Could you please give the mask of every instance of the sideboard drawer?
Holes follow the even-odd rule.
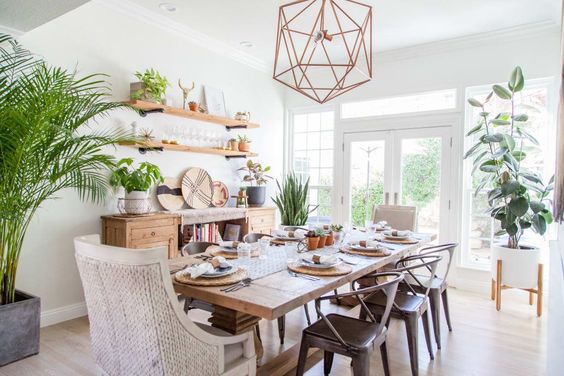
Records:
[[[251,226],[270,226],[270,227],[274,226],[274,216],[270,215],[261,215],[259,216],[253,216],[249,218]]]
[[[272,227],[268,226],[251,226],[250,228],[250,232],[255,233],[266,234],[271,235]]]
[[[162,227],[153,227],[133,229],[131,231],[131,238],[132,242],[142,240],[144,243],[149,242],[164,240],[174,237],[175,228],[171,226],[164,226]]]

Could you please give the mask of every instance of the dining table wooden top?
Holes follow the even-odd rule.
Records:
[[[389,264],[395,262],[404,256],[417,250],[422,246],[436,239],[436,235],[426,234],[416,234],[419,240],[417,244],[402,245],[398,244],[385,244],[391,248],[391,255],[376,257],[350,255],[342,256],[358,264],[351,265],[352,270],[349,274],[337,276],[319,276],[319,280],[312,280],[291,276],[287,270],[282,270],[257,279],[253,280],[249,286],[233,292],[224,292],[220,290],[226,286],[211,287],[183,284],[176,281],[172,273],[172,277],[175,291],[182,295],[247,314],[270,320],[278,318],[295,309],[367,274],[376,271]],[[201,258],[196,258],[197,254],[189,256],[179,257],[170,260],[169,265],[171,272],[187,265],[203,262]],[[284,247],[271,246],[271,252],[284,252]]]

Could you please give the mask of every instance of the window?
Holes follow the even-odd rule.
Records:
[[[377,99],[367,101],[347,103],[343,104],[341,108],[341,117],[345,119],[398,114],[429,111],[456,109],[456,89],[447,90],[428,92],[411,95]]]
[[[331,222],[332,202],[333,170],[334,119],[334,113],[330,111],[303,114],[294,114],[290,136],[292,141],[289,166],[297,174],[305,179],[310,178],[308,196],[309,204],[318,207],[310,216],[310,221],[327,223]]]
[[[528,80],[524,90],[518,94],[516,105],[516,113],[527,113],[529,117],[528,131],[539,141],[540,148],[528,143],[527,157],[523,163],[523,167],[538,172],[547,182],[554,173],[555,137],[555,130],[553,114],[551,106],[551,79],[541,79],[539,80]],[[464,183],[462,237],[462,262],[464,266],[485,267],[490,264],[490,245],[494,239],[494,235],[499,229],[499,223],[491,218],[486,212],[488,207],[486,190],[481,190],[475,195],[477,184],[476,175],[472,176],[472,163],[471,159],[464,161]],[[491,85],[467,88],[466,98],[474,98],[483,101],[491,90]],[[488,111],[492,113],[510,111],[509,103],[501,100],[494,95],[488,105]],[[476,124],[480,110],[468,105],[466,113],[466,132]],[[543,242],[543,238],[530,231],[526,231],[524,241],[537,244]],[[465,150],[475,143],[466,136],[465,143]]]

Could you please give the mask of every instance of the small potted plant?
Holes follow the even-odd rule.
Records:
[[[319,235],[319,240],[317,248],[319,249],[324,248],[326,241],[327,236],[325,231],[322,229],[320,228],[315,230],[316,233],[318,237]]]
[[[148,199],[148,192],[151,187],[156,184],[164,181],[159,169],[156,165],[146,162],[142,162],[138,168],[133,168],[133,158],[124,158],[117,162],[116,167],[112,172],[110,178],[110,184],[115,188],[123,187],[125,191],[124,209],[127,214],[146,214],[150,209],[150,203]]]
[[[249,159],[245,165],[237,170],[241,171],[245,171],[248,173],[243,177],[243,181],[250,183],[252,185],[247,187],[248,202],[250,206],[259,207],[264,205],[266,193],[265,183],[273,177],[265,174],[270,171],[270,166],[263,167],[260,163],[256,163]]]
[[[307,222],[309,214],[315,210],[318,206],[309,205],[307,198],[309,183],[309,177],[305,181],[293,172],[290,172],[281,184],[277,180],[278,194],[271,199],[276,205],[280,212],[281,223],[280,224],[281,227],[290,226],[304,226]]]
[[[308,250],[311,251],[316,250],[318,247],[319,239],[320,239],[316,231],[309,231],[304,235],[307,239]]]
[[[163,76],[157,71],[151,68],[142,73],[138,71],[134,75],[141,81],[130,84],[130,97],[134,100],[141,100],[161,104],[165,104],[165,96],[166,90],[169,85],[167,78]]]
[[[250,150],[250,146],[251,140],[245,135],[238,135],[238,139],[239,145],[238,144],[239,151],[245,152],[249,152]]]
[[[229,146],[230,150],[234,151],[238,151],[239,149],[239,144],[237,140],[238,139],[233,138],[229,140]]]
[[[188,101],[188,106],[191,112],[192,111],[198,111],[199,107],[199,104],[197,102],[191,101],[189,103]]]
[[[326,246],[330,246],[333,245],[334,241],[333,232],[330,230],[325,230],[326,238],[325,244]]]
[[[334,243],[338,246],[342,240],[343,236],[343,225],[333,224],[330,227]]]

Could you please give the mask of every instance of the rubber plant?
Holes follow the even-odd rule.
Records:
[[[546,185],[538,173],[523,166],[523,162],[527,156],[526,151],[529,146],[539,147],[539,143],[534,136],[529,133],[529,118],[527,114],[516,111],[516,95],[524,88],[525,82],[521,67],[516,67],[512,72],[507,85],[493,85],[492,90],[482,102],[474,98],[467,99],[470,105],[480,109],[478,123],[465,135],[477,141],[465,154],[464,158],[473,158],[473,173],[477,179],[476,195],[486,188],[490,215],[500,223],[500,231],[496,232],[496,236],[507,235],[507,248],[520,248],[520,241],[524,231],[531,228],[542,236],[546,231],[548,225],[553,221],[548,198],[553,188],[554,176]],[[503,101],[509,101],[511,111],[494,114],[488,112],[488,104],[494,95]]]
[[[268,181],[268,179],[272,179],[272,177],[266,174],[271,170],[270,166],[263,167],[262,164],[253,162],[252,160],[248,160],[245,166],[238,169],[238,171],[246,171],[246,175],[243,177],[243,181],[249,182],[252,186],[254,182],[258,186],[265,185]]]
[[[106,101],[110,91],[103,75],[90,75],[79,79],[74,72],[50,66],[41,59],[32,55],[9,36],[0,33],[0,305],[14,302],[16,277],[20,253],[31,219],[45,201],[56,197],[57,193],[69,188],[76,190],[81,199],[96,202],[103,202],[109,189],[107,170],[114,165],[114,158],[103,152],[104,147],[118,143],[132,141],[129,136],[119,131],[96,130],[92,120],[123,105]]]
[[[281,216],[281,224],[283,225],[302,226],[306,224],[309,214],[315,210],[317,205],[310,209],[310,205],[308,205],[307,200],[309,181],[309,177],[304,181],[293,172],[291,172],[286,177],[281,186],[277,179],[278,194],[272,199],[273,201],[279,209]]]

